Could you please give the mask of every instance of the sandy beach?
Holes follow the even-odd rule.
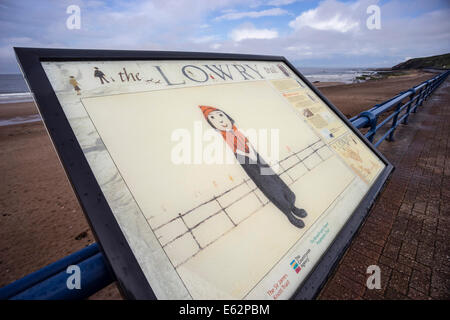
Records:
[[[0,172],[1,176],[0,195],[0,287],[5,285],[55,261],[96,241],[95,240],[57,156],[45,129],[41,121],[32,121],[27,123],[0,125]],[[315,83],[321,92],[348,117],[355,116],[360,112],[434,76],[434,74],[418,71],[413,71],[403,75],[365,82],[345,85],[338,83]],[[38,112],[33,102],[29,102],[0,104],[0,121],[16,118],[33,119]],[[121,299],[120,295],[114,283],[90,298],[95,299]]]

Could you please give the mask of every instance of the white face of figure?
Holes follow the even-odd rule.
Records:
[[[212,111],[212,112],[208,114],[208,119],[215,128],[219,130],[232,130],[232,123],[228,117],[221,111],[217,110],[218,111]]]

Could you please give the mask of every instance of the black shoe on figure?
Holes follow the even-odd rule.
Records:
[[[290,213],[289,213],[286,215],[291,224],[299,228],[303,228],[305,226],[304,222],[300,219],[295,217],[294,214]]]
[[[294,207],[292,210],[292,214],[297,218],[305,218],[307,215],[306,211],[303,209],[299,209],[301,208]]]

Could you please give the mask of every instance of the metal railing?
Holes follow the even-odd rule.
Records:
[[[18,280],[0,289],[0,300],[10,299],[15,300],[47,300],[56,299],[60,300],[83,299],[88,297],[115,281],[114,275],[110,271],[98,245],[95,243],[87,247]],[[390,127],[373,145],[377,146],[386,139],[393,141],[394,133],[399,124],[407,124],[410,114],[417,112],[418,108],[447,77],[450,71],[446,71],[384,102],[349,119],[356,128],[370,128],[365,135],[372,143],[378,131],[392,120]],[[67,270],[70,265],[77,265],[80,271],[81,289],[69,289],[67,282],[70,275]],[[380,116],[388,115],[378,123]]]
[[[394,133],[399,124],[407,124],[409,115],[418,111],[417,110],[430,95],[447,77],[450,73],[450,71],[446,71],[410,89],[399,94],[393,98],[371,108],[350,119],[353,125],[357,128],[369,128],[368,132],[364,136],[377,147],[386,139],[390,141],[394,141]],[[390,127],[374,144],[374,139],[377,132],[383,127],[391,121]],[[378,123],[380,117],[387,114],[387,116]],[[388,114],[391,110],[392,113]]]
[[[94,243],[45,267],[22,278],[0,289],[0,300],[70,300],[83,299],[89,297],[116,280],[110,271],[97,243]],[[68,267],[74,265],[79,266],[80,282],[80,289],[69,289],[68,282],[72,272],[68,272]]]

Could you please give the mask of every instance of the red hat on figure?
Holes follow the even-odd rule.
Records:
[[[199,107],[202,111],[204,115],[205,118],[207,118],[209,114],[210,113],[214,111],[216,111],[219,109],[209,106],[199,106]]]

